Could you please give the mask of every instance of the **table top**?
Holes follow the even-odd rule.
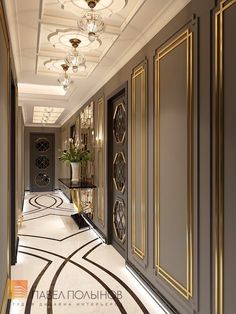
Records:
[[[79,182],[72,182],[71,179],[62,178],[58,179],[58,180],[68,188],[71,189],[95,189],[96,187],[95,185],[91,183],[78,181]]]

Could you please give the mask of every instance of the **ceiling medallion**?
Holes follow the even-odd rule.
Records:
[[[72,4],[80,9],[84,10],[88,9],[88,6],[96,11],[102,11],[103,15],[106,16],[110,16],[110,15],[119,11],[124,8],[127,4],[128,0],[98,0],[100,1],[94,0],[71,0]]]
[[[97,38],[95,41],[91,42],[88,38],[87,34],[80,32],[76,29],[69,28],[67,29],[62,29],[64,30],[58,29],[52,33],[48,36],[48,40],[53,46],[55,48],[64,50],[71,47],[70,39],[78,39],[81,41],[78,48],[79,50],[84,52],[96,49],[100,47],[101,45],[101,40]]]
[[[64,72],[58,79],[59,84],[63,87],[64,90],[68,90],[72,82],[71,78],[67,73],[67,72],[69,68],[70,67],[66,64],[62,64],[61,66]]]
[[[85,64],[86,60],[84,56],[78,52],[77,48],[81,42],[82,41],[76,38],[69,39],[72,46],[73,47],[71,52],[68,55],[65,60],[66,64],[70,67],[71,67],[74,73],[76,73],[80,67],[81,68],[86,69],[86,65]]]

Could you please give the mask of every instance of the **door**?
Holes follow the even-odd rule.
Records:
[[[126,257],[127,251],[127,207],[128,203],[127,194],[127,186],[128,180],[127,175],[128,163],[128,145],[127,122],[127,102],[126,85],[117,92],[117,93],[108,100],[108,174],[108,203],[109,212],[108,216],[109,242],[119,251],[122,256]]]
[[[35,133],[31,133],[30,136],[30,191],[35,191],[39,192],[50,191],[54,190],[55,162],[54,155],[54,151],[55,143],[54,134],[49,134],[41,133],[43,134]]]

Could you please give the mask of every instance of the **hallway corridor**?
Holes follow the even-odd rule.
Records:
[[[125,267],[125,261],[112,246],[104,244],[90,226],[79,230],[70,216],[74,212],[73,205],[68,202],[61,192],[47,193],[28,193],[25,197],[22,225],[19,230],[19,236],[18,263],[12,267],[12,280],[28,280],[28,290],[26,299],[12,299],[10,314],[53,314],[68,313],[66,314],[85,313],[127,313],[131,314],[146,313],[156,314],[169,313],[160,307]]]

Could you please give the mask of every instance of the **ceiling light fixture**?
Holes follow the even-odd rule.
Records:
[[[100,0],[85,0],[89,6],[90,10],[85,11],[81,18],[78,22],[78,25],[79,29],[87,34],[90,41],[92,42],[96,40],[99,36],[99,35],[104,29],[104,22],[100,14],[97,13],[94,9],[99,1]]]
[[[42,107],[36,106],[34,107],[33,118],[33,123],[37,123],[45,125],[46,124],[52,124],[56,123],[56,122],[64,110],[64,108],[50,107]]]
[[[62,64],[61,66],[64,72],[59,78],[58,81],[60,85],[65,89],[63,90],[68,90],[68,89],[72,82],[70,77],[67,73],[67,72],[69,68],[70,67],[66,64]]]
[[[76,38],[73,38],[69,40],[72,46],[73,47],[71,52],[69,54],[65,60],[65,61],[67,65],[72,67],[73,72],[76,73],[80,67],[81,68],[86,69],[86,65],[85,64],[86,60],[84,56],[77,51],[77,49],[79,45],[81,42],[80,40]]]

